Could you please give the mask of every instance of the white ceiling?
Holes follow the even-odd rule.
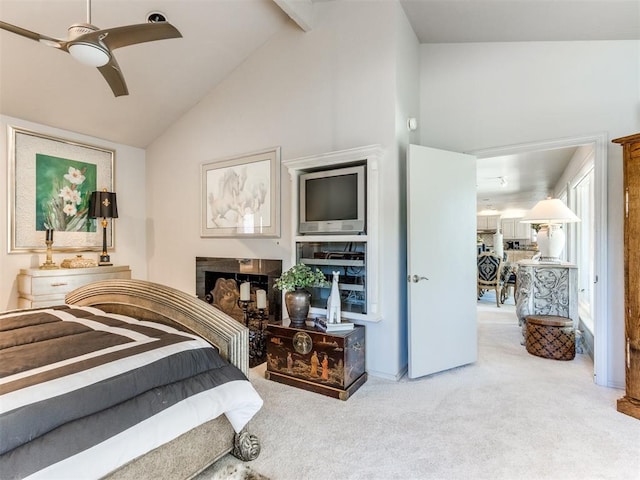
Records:
[[[553,190],[578,147],[565,147],[551,150],[542,150],[503,156],[487,158],[479,158],[477,162],[477,211],[494,215],[496,210],[504,217],[521,217],[525,211],[533,207],[537,201],[543,199],[552,194]]]
[[[626,40],[640,38],[640,2],[636,0],[400,0],[412,26],[421,43],[499,42],[530,41]]]
[[[92,0],[92,23],[101,28],[146,23],[147,13],[160,10],[184,37],[124,47],[114,52],[131,94],[115,98],[97,69],[80,64],[68,54],[0,29],[0,113],[132,146],[145,147],[196,104],[238,65],[290,20],[272,0]],[[67,27],[74,23],[86,22],[86,0],[0,0],[0,20],[56,38],[67,38]]]
[[[79,64],[67,54],[0,29],[0,113],[22,119],[120,143],[144,148],[199,101],[252,53],[282,28],[292,28],[292,18],[306,30],[313,27],[313,6],[321,0],[92,0],[92,23],[102,28],[146,22],[148,12],[161,11],[184,37],[116,49],[115,54],[129,88],[130,95],[115,98],[103,78],[95,69]],[[507,41],[640,39],[640,0],[400,0],[421,43]],[[0,0],[0,20],[56,38],[65,38],[68,25],[87,21],[86,0]],[[541,188],[543,182],[553,182],[530,167],[544,162],[509,158],[492,161],[488,173],[478,172],[478,177],[507,176],[510,187]],[[557,167],[558,159],[548,161]],[[366,2],[362,2],[365,15]]]

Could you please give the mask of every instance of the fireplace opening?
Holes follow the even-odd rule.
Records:
[[[268,277],[264,275],[242,274],[206,271],[205,277],[205,300],[234,318],[239,321],[247,323],[244,310],[240,302],[240,285],[245,282],[250,284],[250,300],[246,307],[248,311],[247,315],[257,316],[257,290],[263,290],[268,291],[269,287],[268,282]],[[265,321],[268,321],[271,312],[269,308],[269,303],[268,301],[262,314]]]
[[[196,257],[196,293],[199,298],[215,306],[238,321],[255,327],[264,322],[276,322],[282,320],[281,293],[274,288],[275,280],[279,277],[282,271],[282,261],[266,259],[248,259],[213,257]],[[250,301],[243,305],[240,301],[240,285],[246,282],[250,283]],[[266,294],[266,307],[261,313],[257,307],[257,290],[264,290]]]

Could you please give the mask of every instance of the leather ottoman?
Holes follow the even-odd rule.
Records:
[[[572,320],[568,318],[564,317],[548,315],[531,315],[526,317],[525,338],[525,346],[528,353],[541,357],[559,360],[571,360],[575,358],[575,332]]]

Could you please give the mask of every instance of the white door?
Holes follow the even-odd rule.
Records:
[[[407,216],[408,332],[409,378],[415,378],[474,362],[477,358],[476,285],[476,157],[414,145],[410,145],[407,160]]]

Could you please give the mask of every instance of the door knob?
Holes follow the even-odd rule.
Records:
[[[414,276],[409,276],[408,279],[409,282],[417,283],[422,280],[429,280],[428,278],[423,276],[413,275]]]

